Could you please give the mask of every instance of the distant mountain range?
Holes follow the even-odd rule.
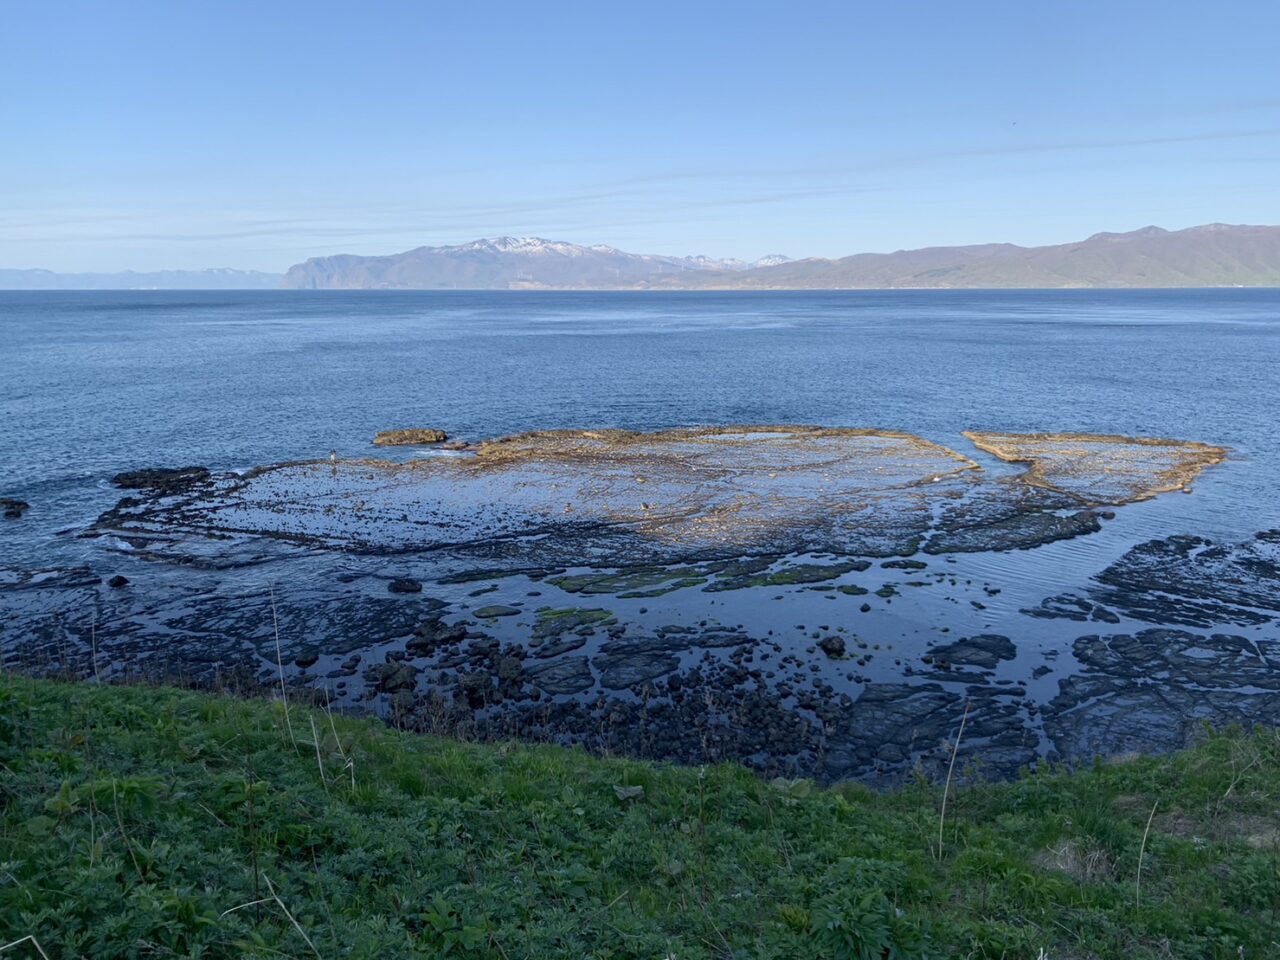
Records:
[[[60,273],[39,269],[0,269],[0,290],[84,290],[205,289],[214,290],[275,289],[281,286],[282,276],[278,274],[222,268],[190,271],[175,270],[151,272],[87,273]]]
[[[732,275],[698,277],[700,287],[732,289],[947,288],[1142,288],[1245,286],[1280,287],[1280,227],[1212,224],[1172,232],[1153,226],[1126,233],[1099,233],[1079,242],[1035,248],[1006,244],[929,248],[885,254],[861,254],[834,260],[806,259]]]
[[[284,286],[297,289],[583,289],[646,287],[664,280],[675,281],[670,286],[683,286],[682,279],[697,275],[729,275],[790,262],[787,257],[773,256],[756,262],[628,253],[606,245],[586,246],[531,237],[501,237],[452,246],[420,247],[403,253],[376,257],[345,255],[315,258],[290,268],[284,278]]]
[[[0,289],[349,289],[750,290],[795,289],[1214,287],[1233,286],[1280,287],[1280,227],[1213,224],[1172,231],[1152,226],[1126,233],[1098,233],[1080,242],[1040,247],[990,244],[859,254],[838,259],[811,258],[794,260],[776,254],[754,262],[629,253],[604,245],[586,246],[537,238],[500,237],[451,246],[423,247],[387,256],[338,255],[311,259],[290,268],[285,275],[228,269],[105,274],[59,274],[41,270],[0,270]]]
[[[503,238],[447,247],[423,247],[395,255],[371,257],[348,255],[312,259],[289,269],[283,281],[286,287],[312,289],[821,289],[1280,286],[1280,227],[1213,224],[1173,232],[1151,226],[1128,233],[1100,233],[1080,242],[1040,247],[999,244],[929,248],[883,254],[860,254],[839,259],[770,257],[755,263],[633,254],[602,246],[587,247],[535,238]]]

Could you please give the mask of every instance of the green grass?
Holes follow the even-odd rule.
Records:
[[[805,782],[766,782],[731,764],[696,770],[589,756],[581,751],[509,744],[471,744],[399,733],[377,722],[342,718],[281,704],[156,688],[79,685],[5,677],[0,678],[0,944],[33,935],[50,957],[296,957],[693,958],[1117,957],[1258,958],[1280,956],[1280,739],[1275,732],[1206,734],[1203,744],[1176,756],[1099,765],[1074,774],[1035,774],[1013,783],[952,786],[938,850],[940,784],[917,783],[885,795],[854,786],[822,789]],[[26,940],[3,956],[36,957],[34,943]]]

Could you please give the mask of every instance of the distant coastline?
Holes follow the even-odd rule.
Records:
[[[221,268],[208,270],[65,274],[44,270],[0,270],[0,290],[338,290],[715,291],[960,290],[1265,288],[1280,287],[1280,226],[1210,224],[1174,231],[1152,226],[1125,233],[1099,233],[1079,242],[1037,247],[1000,243],[857,254],[837,259],[770,256],[753,261],[631,253],[603,245],[588,246],[533,237],[500,237],[451,246],[424,247],[385,256],[338,255],[314,258],[290,267],[284,274]]]

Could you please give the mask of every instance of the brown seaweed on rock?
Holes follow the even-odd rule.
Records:
[[[1018,479],[1023,483],[1071,495],[1088,504],[1120,505],[1150,498],[1167,491],[1186,490],[1203,469],[1221,462],[1227,456],[1226,448],[1190,441],[1081,433],[1039,433],[1025,434],[967,431],[962,434],[980,449],[1008,462],[1030,464]]]

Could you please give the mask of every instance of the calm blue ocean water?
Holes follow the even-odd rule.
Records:
[[[1235,456],[1203,479],[1192,497],[1175,496],[1153,516],[1152,526],[1236,538],[1280,523],[1275,481],[1280,463],[1280,290],[1159,291],[729,293],[221,292],[0,293],[0,494],[32,502],[28,518],[0,529],[10,557],[51,562],[70,546],[54,532],[88,521],[119,496],[105,481],[116,471],[146,465],[202,464],[228,469],[297,458],[366,455],[375,430],[403,426],[437,426],[468,440],[536,428],[583,427],[654,428],[695,424],[789,422],[901,428],[971,452],[959,433],[964,429],[1067,430],[1184,438],[1228,444]]]

